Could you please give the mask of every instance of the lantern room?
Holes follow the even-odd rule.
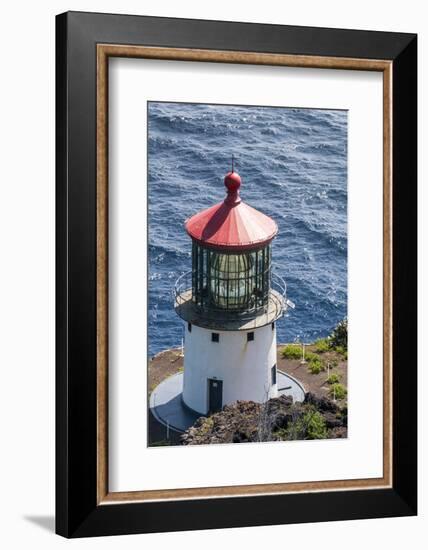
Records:
[[[227,195],[223,201],[192,216],[185,223],[185,228],[192,241],[192,269],[177,281],[176,290],[176,311],[185,320],[203,327],[218,327],[224,330],[238,330],[261,326],[275,321],[283,312],[286,307],[285,290],[285,283],[272,272],[272,259],[271,244],[278,231],[277,224],[273,219],[242,201],[240,195],[242,180],[238,173],[232,170],[224,178]]]

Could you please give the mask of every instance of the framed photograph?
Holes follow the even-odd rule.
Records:
[[[75,537],[414,515],[417,509],[416,420],[416,73],[417,37],[409,34],[70,12],[57,16],[57,229],[57,356],[56,389],[57,533]]]

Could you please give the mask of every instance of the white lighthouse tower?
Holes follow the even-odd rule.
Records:
[[[241,177],[232,169],[223,180],[228,193],[223,201],[193,216],[185,222],[185,228],[192,241],[192,270],[177,280],[175,291],[175,310],[184,322],[184,373],[182,397],[185,406],[200,415],[205,415],[222,409],[224,405],[243,400],[263,402],[278,395],[276,360],[276,321],[282,316],[288,305],[293,306],[285,297],[285,282],[272,272],[271,244],[278,231],[277,223],[266,215],[243,202],[240,197]]]

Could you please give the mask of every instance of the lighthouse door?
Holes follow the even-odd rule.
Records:
[[[208,412],[213,413],[222,410],[222,393],[223,381],[215,379],[208,379]]]

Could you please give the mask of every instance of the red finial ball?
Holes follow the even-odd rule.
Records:
[[[228,172],[225,177],[224,181],[224,185],[225,185],[229,193],[236,193],[241,185],[241,178],[237,172]]]

